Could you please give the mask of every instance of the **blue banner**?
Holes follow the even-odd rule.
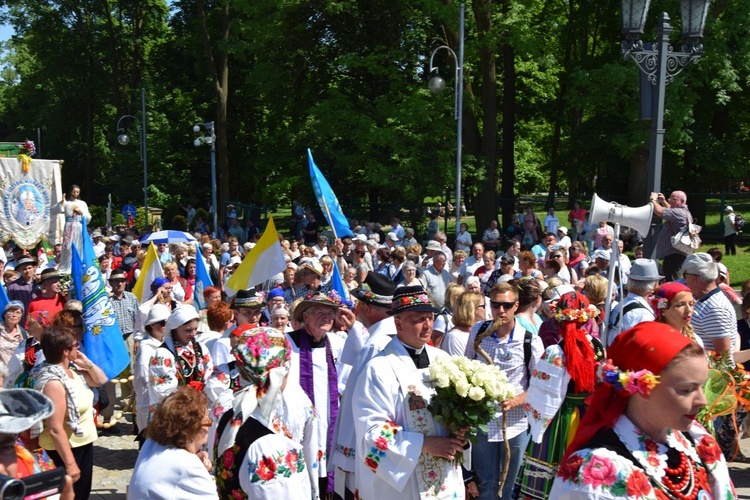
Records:
[[[6,306],[9,302],[9,298],[6,291],[5,286],[1,285],[0,286],[0,313],[4,310]]]
[[[351,310],[353,307],[353,303],[350,298],[349,290],[344,283],[340,274],[339,268],[334,260],[333,269],[333,274],[331,278],[331,289],[337,293],[341,298],[342,304],[348,306]]]
[[[196,275],[194,287],[194,303],[199,311],[206,308],[206,302],[203,295],[205,289],[213,284],[203,259],[200,244],[196,242],[196,257],[195,261],[196,265]]]
[[[337,238],[341,238],[345,236],[354,236],[349,227],[349,222],[344,214],[338,201],[329,184],[316,165],[312,156],[311,150],[308,148],[309,169],[314,192],[316,198],[319,204],[321,210]]]
[[[102,369],[109,379],[115,378],[130,365],[130,357],[104,284],[104,280],[99,268],[91,240],[87,232],[85,220],[82,220],[83,248],[79,251],[74,244],[72,248],[72,280],[74,284],[74,297],[83,303],[83,352],[91,361]]]

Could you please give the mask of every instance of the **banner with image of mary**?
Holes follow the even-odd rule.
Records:
[[[0,244],[13,239],[20,247],[31,249],[45,237],[52,243],[58,242],[57,206],[62,198],[62,192],[60,184],[60,160],[32,160],[27,173],[17,158],[0,158],[0,196],[2,200],[2,217],[0,217]]]

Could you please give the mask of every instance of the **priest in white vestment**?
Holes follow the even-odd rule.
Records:
[[[333,438],[334,445],[328,470],[334,470],[335,478],[334,500],[348,500],[353,498],[356,487],[355,475],[356,441],[352,403],[356,382],[367,362],[382,350],[396,333],[393,318],[388,315],[396,286],[387,276],[370,271],[362,285],[352,291],[352,295],[357,298],[356,319],[355,327],[349,330],[349,334],[340,360],[352,366],[341,401]],[[366,335],[358,337],[357,325]],[[360,343],[364,336],[365,342]]]
[[[316,292],[309,295],[296,306],[293,313],[296,321],[302,323],[304,327],[287,334],[292,348],[290,379],[299,384],[312,402],[316,412],[317,436],[318,449],[317,454],[317,470],[320,480],[320,496],[332,495],[334,486],[334,473],[327,470],[327,460],[331,453],[334,428],[339,406],[338,363],[345,340],[332,331],[334,322],[340,305],[334,297],[321,292]]]
[[[429,364],[438,358],[448,356],[445,352],[427,345],[431,337],[436,309],[421,286],[398,288],[393,300],[391,309],[397,334],[383,350],[368,363],[357,380],[352,404],[357,442],[356,471],[357,496],[363,500],[396,499],[402,500],[435,498],[440,499],[464,499],[464,487],[461,468],[455,458],[469,448],[462,432],[451,433],[436,421],[428,409],[429,401],[435,392],[429,376]],[[470,456],[468,452],[464,455],[464,461],[469,468]]]

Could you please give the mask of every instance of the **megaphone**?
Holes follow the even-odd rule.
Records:
[[[645,236],[649,231],[653,212],[653,205],[650,203],[640,207],[630,207],[611,202],[604,201],[595,194],[592,198],[590,213],[589,224],[592,225],[604,221],[615,223],[632,228]]]

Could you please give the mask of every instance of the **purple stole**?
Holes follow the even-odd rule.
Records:
[[[328,367],[329,417],[328,433],[326,447],[326,456],[330,458],[335,423],[338,412],[338,380],[330,342],[326,335],[325,341],[326,345],[326,359]],[[312,402],[313,406],[317,406],[315,399],[314,389],[313,372],[312,349],[310,341],[310,336],[304,328],[300,335],[299,355],[300,363],[300,384],[303,390],[308,396]],[[328,494],[332,493],[334,485],[334,477],[333,472],[328,472]]]

